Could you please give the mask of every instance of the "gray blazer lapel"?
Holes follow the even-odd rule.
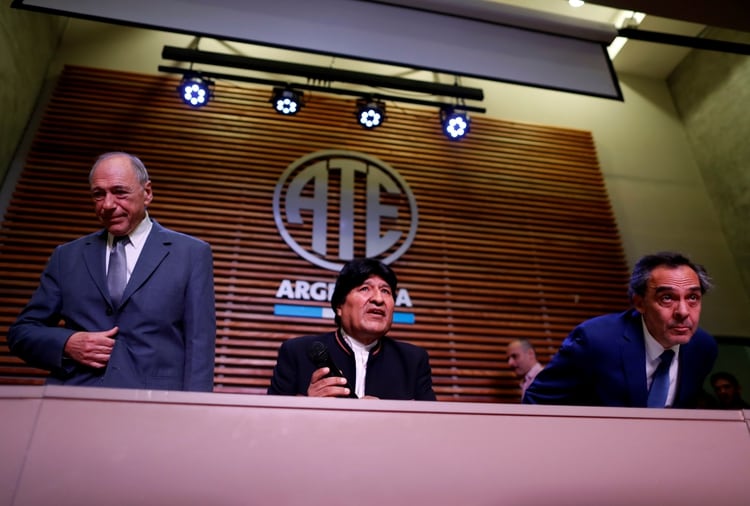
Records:
[[[109,302],[110,298],[106,282],[106,267],[105,262],[107,235],[105,228],[101,232],[91,235],[87,241],[83,253],[83,261],[90,276],[95,285],[104,299]]]
[[[163,228],[154,221],[152,228],[149,234],[123,294],[121,305],[125,303],[132,295],[135,291],[141,287],[151,276],[168,255],[171,242]]]

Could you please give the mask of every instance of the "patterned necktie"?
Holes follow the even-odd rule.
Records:
[[[127,235],[115,237],[112,246],[109,259],[109,266],[107,274],[107,284],[111,299],[114,306],[118,306],[127,282],[127,266],[125,252],[125,245],[130,242]]]
[[[660,362],[654,373],[651,387],[649,391],[647,403],[647,407],[665,408],[667,397],[669,389],[669,369],[675,352],[671,350],[665,350],[660,356]]]

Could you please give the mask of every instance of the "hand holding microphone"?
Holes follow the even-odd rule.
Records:
[[[319,341],[314,341],[308,350],[308,358],[312,361],[316,368],[311,378],[311,382],[308,388],[308,396],[335,397],[341,397],[358,398],[353,388],[350,387],[345,377],[341,371],[335,364],[330,356],[327,347]],[[323,373],[320,372],[320,368],[329,368],[329,373]],[[346,394],[344,389],[348,389],[348,395]]]

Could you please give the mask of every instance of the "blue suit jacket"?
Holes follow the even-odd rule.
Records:
[[[376,346],[370,351],[365,382],[365,394],[383,399],[410,400],[436,400],[432,385],[431,369],[427,352],[418,346],[392,339],[386,336],[381,338]],[[330,357],[346,378],[351,388],[355,387],[356,366],[353,351],[335,331],[326,334],[300,337],[288,340],[281,345],[268,392],[275,395],[306,395],[312,374],[316,367],[308,357],[308,349],[313,342],[319,341],[327,347]]]
[[[640,314],[633,309],[623,313],[600,316],[587,321],[576,327],[564,341],[558,352],[536,378],[526,391],[522,402],[530,404],[551,404],[601,406],[646,407],[647,403],[646,359],[645,344]],[[699,328],[689,342],[680,346],[678,383],[673,408],[694,408],[703,383],[712,368],[718,352],[714,338]]]
[[[153,225],[124,292],[119,307],[112,307],[107,288],[105,266],[107,231],[102,230],[57,247],[52,254],[34,294],[9,331],[8,340],[11,351],[33,365],[51,371],[47,383],[111,387],[205,391],[212,391],[216,332],[212,252],[207,242],[164,228],[152,219]],[[119,325],[119,331],[108,365],[102,369],[89,368],[62,356],[66,341],[75,331],[103,331]]]

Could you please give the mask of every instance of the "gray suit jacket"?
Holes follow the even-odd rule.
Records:
[[[52,254],[34,294],[9,331],[8,340],[11,351],[33,365],[51,371],[47,383],[132,388],[205,391],[212,391],[216,331],[212,252],[207,242],[165,228],[154,222],[118,307],[112,307],[106,283],[105,262],[107,231],[102,230],[57,247]],[[108,365],[100,370],[87,367],[62,356],[66,341],[75,331],[104,331],[116,326],[120,327]]]

